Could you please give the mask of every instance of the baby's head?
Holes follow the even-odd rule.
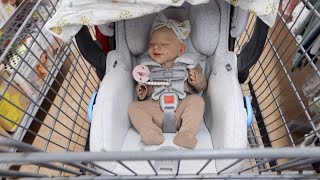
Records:
[[[159,13],[154,22],[150,35],[148,52],[151,58],[158,63],[163,67],[174,67],[174,60],[185,52],[185,48],[184,41],[188,36],[190,32],[190,25],[189,21],[185,21],[181,23],[174,20],[168,19],[165,17],[163,13]]]
[[[166,27],[162,27],[152,32],[149,42],[149,47],[148,52],[151,58],[162,66],[165,67],[172,67],[174,64],[174,60],[185,52],[185,47],[184,43],[179,40],[174,32],[171,28]]]

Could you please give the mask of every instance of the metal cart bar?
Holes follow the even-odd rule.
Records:
[[[308,147],[306,148],[301,148],[297,149],[291,148],[276,148],[254,149],[243,149],[209,150],[205,150],[193,151],[189,150],[181,151],[164,152],[160,154],[157,152],[151,151],[147,153],[138,151],[139,152],[73,152],[51,153],[44,152],[24,153],[4,153],[0,154],[0,163],[30,163],[55,162],[78,162],[117,161],[127,161],[152,160],[178,160],[201,159],[214,159],[255,158],[294,158],[292,157],[301,158],[320,158],[319,148],[315,147]]]

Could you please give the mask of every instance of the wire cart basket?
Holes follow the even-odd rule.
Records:
[[[289,4],[279,9],[275,25],[266,32],[265,42],[257,56],[250,55],[258,61],[244,67],[239,66],[239,79],[244,96],[250,97],[253,113],[253,121],[248,129],[248,149],[224,149],[189,151],[182,153],[178,151],[159,153],[153,151],[147,152],[89,152],[88,142],[90,131],[90,122],[86,112],[91,100],[91,96],[98,90],[101,78],[98,68],[87,61],[82,55],[76,42],[65,43],[45,31],[44,25],[56,11],[57,0],[23,0],[9,20],[2,26],[0,34],[0,132],[0,178],[56,178],[87,179],[91,178],[114,179],[174,179],[285,179],[319,179],[320,167],[320,125],[320,100],[319,96],[320,78],[319,63],[320,51],[314,51],[314,45],[320,37],[318,32],[308,41],[308,34],[298,29],[299,19],[307,12],[310,19],[320,22],[319,2],[308,0],[296,1],[302,8],[288,12]],[[254,49],[256,45],[249,40],[255,39],[254,28],[262,22],[255,15],[250,14],[246,30],[241,36],[230,40],[230,49],[239,55],[238,59],[244,58],[239,53]],[[158,174],[151,162],[155,160],[178,161],[177,173],[168,175]],[[203,169],[212,161],[217,159],[237,159],[234,163],[219,172],[210,174],[202,173]],[[179,173],[180,160],[207,160],[197,173],[183,174]],[[155,172],[149,175],[141,175],[131,169],[125,162],[130,161],[146,161]],[[98,165],[98,161],[116,162],[128,170],[129,175],[120,175]],[[224,173],[231,167],[241,162],[245,162],[242,170],[234,173]],[[109,38],[110,48],[113,49],[113,39]],[[95,34],[94,30],[90,29],[91,34]]]

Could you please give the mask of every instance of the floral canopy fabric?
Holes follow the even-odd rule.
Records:
[[[95,25],[106,24],[121,20],[134,18],[158,12],[170,6],[181,6],[185,1],[193,5],[201,4],[209,2],[209,0],[61,0],[53,17],[46,23],[45,27],[50,33],[68,43],[80,30],[83,24],[88,26]],[[276,14],[279,6],[279,0],[225,0],[235,6],[239,6],[244,9],[248,10],[261,18],[268,26],[273,26],[276,18]]]
[[[245,10],[247,10],[256,15],[265,23],[270,27],[272,27],[273,26],[276,19],[277,14],[279,6],[280,0],[224,0],[235,6],[239,6],[241,8]]]

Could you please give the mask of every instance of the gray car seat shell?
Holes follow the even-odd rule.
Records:
[[[185,4],[181,7],[168,8],[163,11],[168,18],[174,18],[178,20],[190,19],[191,25],[191,33],[190,37],[186,42],[188,52],[199,53],[202,58],[200,61],[201,66],[205,69],[205,74],[209,85],[202,95],[206,103],[206,107],[204,117],[204,123],[200,129],[198,134],[205,134],[203,138],[198,138],[199,144],[210,144],[205,147],[218,149],[225,148],[235,148],[239,149],[247,147],[247,140],[246,111],[243,104],[243,95],[238,81],[237,62],[237,58],[234,52],[228,51],[230,8],[229,4],[222,0],[212,0],[207,4],[192,6]],[[107,57],[106,72],[101,84],[93,110],[93,119],[91,127],[90,142],[90,150],[92,151],[153,150],[157,150],[156,146],[148,149],[144,146],[138,147],[133,142],[131,149],[128,144],[128,137],[136,136],[136,142],[140,141],[139,137],[130,122],[127,112],[128,105],[136,99],[135,90],[135,83],[132,77],[132,68],[139,63],[141,57],[146,51],[150,28],[156,14],[152,14],[146,16],[130,20],[117,22],[115,25],[116,39],[116,50],[109,52]],[[211,162],[213,165],[210,172],[218,172],[237,160],[222,161],[216,160]],[[103,162],[99,164],[112,170],[116,169],[116,163]],[[238,171],[243,164],[240,163],[227,171],[226,172]],[[164,137],[174,136],[174,134],[168,134]]]

